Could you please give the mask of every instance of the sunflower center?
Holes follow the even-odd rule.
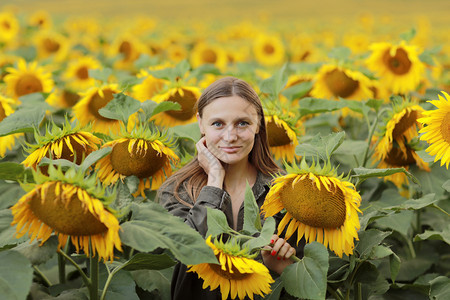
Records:
[[[273,45],[269,44],[265,44],[263,48],[265,53],[270,55],[271,53],[272,55],[275,51],[275,49]]]
[[[25,74],[19,78],[15,87],[15,92],[19,97],[25,95],[37,92],[41,92],[43,91],[43,87],[41,81],[35,76],[31,74]]]
[[[165,154],[158,154],[158,152],[152,148],[150,142],[144,141],[148,147],[146,151],[142,148],[139,150],[137,146],[138,142],[135,143],[132,149],[132,153],[128,152],[129,141],[124,141],[126,142],[119,143],[114,146],[111,154],[111,164],[114,169],[115,170],[122,175],[127,176],[134,175],[140,178],[150,177],[163,167],[166,162],[167,158]]]
[[[43,199],[40,192],[35,194],[29,203],[30,207],[36,217],[40,219],[44,223],[56,231],[63,234],[77,236],[85,236],[105,233],[108,229],[98,218],[89,212],[86,205],[81,202],[78,197],[78,193],[74,193],[70,198],[64,197],[65,191],[73,186],[66,184],[60,184],[61,191],[59,195],[56,195],[55,190],[56,183],[52,182],[47,188]],[[84,201],[100,201],[91,197],[90,199],[84,199]]]
[[[0,122],[6,117],[6,113],[4,109],[2,104],[0,102]]]
[[[291,143],[291,141],[285,129],[277,124],[272,120],[267,123],[267,128],[269,144],[271,147],[282,146],[287,145]]]
[[[343,225],[346,217],[346,210],[345,197],[341,189],[336,187],[330,186],[330,193],[321,182],[320,192],[315,183],[308,179],[299,180],[293,188],[291,182],[287,183],[280,192],[280,199],[285,209],[297,220],[306,225],[319,228],[338,228]]]
[[[413,152],[410,148],[406,148],[406,154],[402,152],[400,148],[396,147],[392,147],[392,149],[388,152],[386,157],[384,161],[392,166],[398,166],[400,167],[405,166],[416,163],[414,156],[413,157]]]
[[[179,103],[181,107],[181,110],[172,110],[166,111],[166,115],[167,114],[176,119],[181,120],[188,120],[193,117],[194,113],[195,113],[194,108],[194,106],[197,100],[196,96],[191,91],[185,90],[184,91],[184,95],[182,96],[178,91],[172,96],[168,99],[166,100],[178,103]]]
[[[357,90],[359,86],[359,82],[353,79],[346,75],[342,70],[335,69],[327,73],[324,78],[325,83],[328,88],[333,94],[334,96],[339,97],[345,98],[350,96]]]
[[[11,26],[9,22],[5,21],[2,23],[3,28],[5,28],[7,30],[11,29]]]
[[[47,52],[53,53],[58,51],[60,48],[60,44],[52,39],[47,38],[43,40],[44,48],[45,48]]]
[[[72,107],[73,106],[77,103],[80,98],[80,96],[76,93],[66,90],[64,90],[62,94],[62,98],[65,103],[68,107]]]
[[[403,116],[397,124],[396,124],[392,134],[394,139],[401,137],[403,134],[405,132],[411,127],[415,124],[418,117],[418,112],[416,111],[410,111],[403,115]]]
[[[440,128],[443,139],[448,143],[450,143],[450,112],[448,112],[444,117],[441,124]]]
[[[209,49],[207,49],[203,51],[203,59],[205,63],[209,63],[213,64],[216,63],[217,59],[217,55],[216,54],[213,50]]]
[[[209,265],[214,272],[223,278],[225,278],[229,280],[242,280],[252,274],[250,273],[241,273],[232,263],[231,270],[228,264],[225,266],[227,270],[223,270],[221,265],[217,264],[209,264]],[[216,254],[216,256],[219,261],[219,258]]]
[[[389,50],[386,51],[383,56],[383,60],[385,64],[394,74],[401,75],[408,73],[410,69],[412,64],[408,57],[407,53],[404,49],[400,48],[398,50],[397,48],[395,55],[391,57]]]
[[[106,90],[103,90],[104,97],[101,96],[98,92],[91,97],[88,107],[90,112],[91,113],[98,119],[105,121],[115,121],[115,120],[104,117],[99,114],[98,110],[102,108],[108,104],[113,98],[113,91],[109,89],[104,89]]]
[[[124,55],[124,60],[129,60],[131,56],[132,48],[131,43],[127,41],[123,41],[120,45],[119,48],[119,52]]]
[[[81,80],[85,80],[89,78],[88,69],[86,66],[82,66],[84,67],[80,67],[77,71],[76,74],[77,78]]]

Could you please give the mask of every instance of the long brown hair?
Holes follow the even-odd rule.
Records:
[[[196,109],[200,117],[202,117],[204,108],[216,99],[225,97],[238,96],[247,101],[254,106],[260,119],[258,133],[255,134],[255,140],[253,148],[249,154],[249,162],[260,172],[264,174],[275,174],[281,170],[274,161],[270,152],[263,109],[261,102],[257,94],[248,83],[240,79],[233,77],[225,77],[214,82],[205,89],[196,104]],[[191,161],[167,179],[160,190],[173,183],[176,182],[175,186],[174,195],[178,201],[188,206],[193,206],[181,199],[178,192],[181,184],[184,184],[188,194],[194,203],[197,198],[200,191],[207,183],[207,175],[199,164],[197,154]]]

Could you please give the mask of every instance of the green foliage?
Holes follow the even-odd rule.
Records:
[[[30,263],[26,257],[16,251],[7,250],[0,252],[0,261],[2,262],[0,265],[0,293],[4,299],[25,299],[27,295],[32,283],[33,271]]]

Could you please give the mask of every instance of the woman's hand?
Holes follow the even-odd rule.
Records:
[[[294,255],[295,257],[296,252],[295,248],[288,243],[277,235],[273,235],[272,239],[270,244],[264,247],[264,249],[261,253],[263,260],[264,264],[270,269],[280,274],[282,273],[285,268],[294,262],[289,258]]]
[[[208,176],[208,181],[207,185],[212,186],[223,188],[223,183],[225,175],[225,171],[221,163],[217,157],[212,154],[209,150],[206,145],[206,140],[204,136],[197,142],[196,146],[198,155],[198,160],[200,165]]]

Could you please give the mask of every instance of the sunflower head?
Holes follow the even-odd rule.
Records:
[[[336,169],[332,167],[330,162],[325,163],[323,167],[313,162],[310,167],[303,159],[300,165],[286,166],[287,175],[281,176],[275,179],[271,188],[261,209],[266,218],[272,216],[285,209],[286,213],[278,227],[278,235],[282,234],[286,227],[285,236],[287,240],[297,230],[297,244],[304,235],[306,242],[317,241],[327,246],[339,256],[353,254],[354,239],[358,239],[357,231],[360,227],[358,215],[361,198],[352,184],[347,179],[337,175]]]
[[[16,234],[18,238],[28,233],[31,240],[38,239],[43,243],[54,233],[58,235],[59,247],[64,247],[69,237],[78,252],[81,248],[89,257],[97,255],[105,260],[112,260],[114,256],[114,248],[122,251],[118,232],[120,227],[114,211],[107,207],[115,198],[115,191],[111,192],[106,191],[105,187],[98,185],[94,175],[86,178],[83,171],[70,168],[64,172],[60,168],[56,169],[50,164],[48,177],[38,171],[32,171],[36,183],[35,188],[26,194],[11,208],[14,218],[11,225],[17,225]]]
[[[205,242],[213,249],[219,264],[205,263],[197,265],[189,266],[188,272],[196,272],[200,278],[204,280],[203,287],[205,289],[209,287],[211,291],[219,287],[223,300],[227,299],[229,295],[233,299],[243,299],[247,296],[252,300],[254,293],[262,296],[271,292],[270,284],[274,282],[267,268],[261,263],[254,260],[255,255],[250,254],[249,250],[240,246],[233,238],[225,243],[221,240],[215,240],[212,243],[210,235]]]
[[[172,165],[174,165],[180,160],[173,150],[173,142],[165,133],[150,130],[147,126],[143,125],[137,126],[129,133],[123,129],[121,135],[117,136],[113,141],[106,143],[101,147],[112,147],[111,153],[98,161],[96,167],[98,170],[98,176],[106,185],[113,184],[120,178],[122,179],[128,176],[135,176],[139,178],[139,185],[138,189],[134,195],[140,195],[145,196],[144,189],[158,189],[167,176],[172,175]]]
[[[82,128],[79,124],[71,124],[66,117],[65,122],[61,128],[53,122],[48,125],[44,135],[40,135],[38,131],[36,130],[34,135],[36,144],[27,144],[26,151],[30,153],[26,159],[22,163],[26,166],[36,169],[43,157],[46,157],[54,159],[64,159],[80,164],[84,158],[92,152],[98,149],[98,145],[103,141],[90,133],[90,128],[86,127]],[[46,173],[47,167],[40,167],[41,171]]]

